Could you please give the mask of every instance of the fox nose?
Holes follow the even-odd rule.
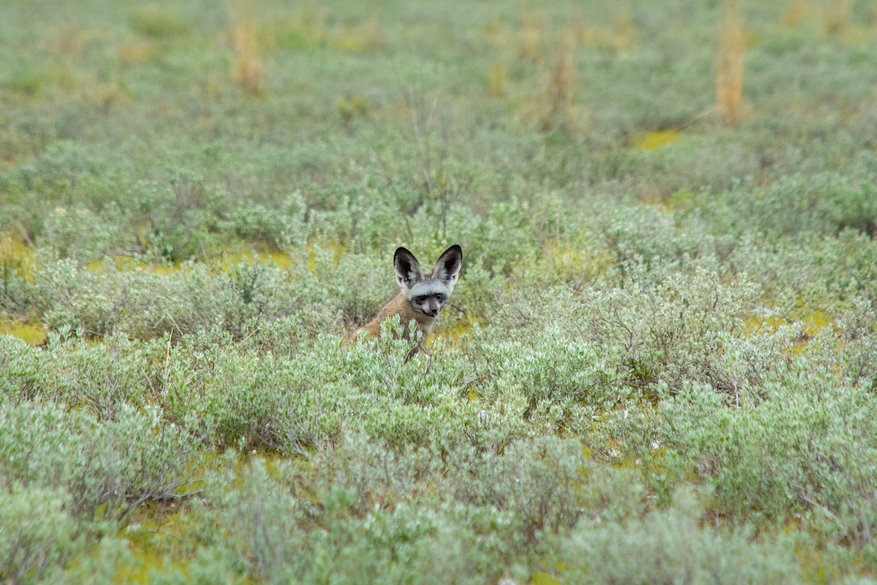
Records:
[[[441,309],[441,304],[434,301],[429,301],[426,305],[424,312],[428,315],[433,317],[437,317]]]

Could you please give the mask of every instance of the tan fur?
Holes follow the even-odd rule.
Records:
[[[354,333],[352,340],[356,340],[362,332],[367,332],[370,338],[380,338],[381,330],[381,322],[396,315],[400,315],[400,323],[404,329],[403,338],[409,340],[408,324],[414,319],[418,330],[422,333],[418,349],[422,349],[423,342],[429,334],[438,318],[428,316],[418,311],[413,310],[401,292],[389,302],[379,313],[376,318],[362,327]]]

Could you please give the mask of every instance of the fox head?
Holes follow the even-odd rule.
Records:
[[[424,275],[417,259],[410,251],[403,247],[397,249],[394,256],[394,264],[397,281],[406,300],[414,311],[425,314],[430,317],[437,317],[446,301],[450,297],[462,266],[463,257],[460,245],[453,245],[443,252],[429,274]]]

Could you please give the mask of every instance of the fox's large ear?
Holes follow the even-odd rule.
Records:
[[[461,247],[458,245],[453,245],[443,252],[437,261],[432,272],[433,277],[437,278],[447,286],[452,287],[456,282],[462,266],[463,258]]]
[[[400,287],[404,289],[410,288],[423,278],[422,270],[417,259],[410,251],[403,247],[398,247],[394,255],[394,266],[396,274],[396,280]]]

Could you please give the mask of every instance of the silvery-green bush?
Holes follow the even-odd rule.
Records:
[[[35,583],[53,577],[71,556],[82,552],[84,547],[77,523],[70,515],[70,497],[63,491],[19,484],[13,484],[0,491],[0,578],[11,583]]]
[[[7,490],[56,490],[66,495],[65,510],[72,518],[85,522],[115,522],[124,520],[140,505],[147,501],[173,499],[196,489],[189,467],[198,461],[197,439],[180,427],[160,425],[160,417],[155,409],[138,412],[130,406],[123,407],[114,421],[104,421],[79,410],[69,410],[49,402],[13,401],[4,398],[0,406],[0,417],[4,431],[0,437],[0,485]]]
[[[675,493],[673,507],[625,523],[609,522],[581,526],[560,543],[558,561],[564,568],[561,579],[568,582],[601,584],[606,583],[650,583],[654,582],[678,584],[765,583],[801,583],[802,574],[794,559],[794,544],[789,538],[781,542],[753,543],[751,534],[744,530],[718,530],[702,523],[694,492],[686,488]]]

